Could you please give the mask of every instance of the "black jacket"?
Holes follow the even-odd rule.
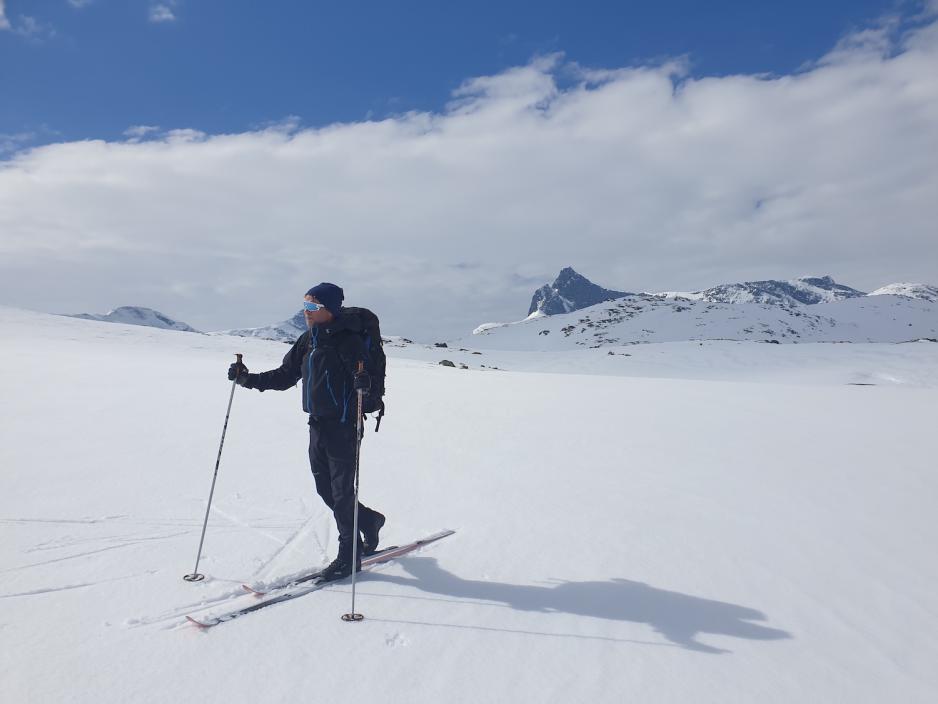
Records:
[[[303,410],[315,418],[331,418],[345,422],[356,417],[356,400],[353,388],[353,376],[360,360],[368,364],[360,320],[356,316],[342,313],[326,325],[317,325],[300,336],[285,356],[280,368],[257,374],[249,374],[245,386],[259,390],[286,390],[302,379],[302,396]]]

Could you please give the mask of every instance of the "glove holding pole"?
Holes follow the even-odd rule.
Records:
[[[228,372],[228,379],[235,382],[241,386],[247,386],[247,382],[249,371],[247,367],[242,362],[242,354],[236,354],[238,361],[230,365]]]
[[[236,354],[237,361],[231,365],[229,369],[228,378],[233,381],[230,394],[225,418],[208,501],[194,571],[190,574],[184,575],[183,580],[191,582],[202,581],[205,575],[198,573],[198,569],[212,501],[218,473],[223,446],[235,389],[237,385],[244,385],[247,378],[248,371],[242,362],[242,354]]]
[[[371,377],[363,368],[363,363],[359,362],[359,367],[353,378],[353,389],[360,394],[360,396],[368,395],[371,387]],[[360,416],[363,404],[360,402]]]

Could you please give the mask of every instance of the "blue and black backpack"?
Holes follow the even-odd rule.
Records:
[[[342,308],[343,313],[357,317],[361,322],[362,332],[371,378],[370,392],[363,397],[363,413],[378,413],[375,431],[379,429],[381,420],[385,412],[385,406],[383,398],[385,393],[386,357],[383,348],[383,341],[381,336],[378,316],[369,309],[358,307]]]

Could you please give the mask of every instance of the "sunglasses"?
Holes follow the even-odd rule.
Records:
[[[304,310],[314,312],[327,307],[322,304],[312,302],[303,300],[303,306]]]

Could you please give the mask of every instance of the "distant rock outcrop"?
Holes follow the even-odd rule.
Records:
[[[73,317],[82,319],[152,327],[163,329],[192,332],[200,332],[187,324],[173,319],[153,309],[137,306],[122,306],[104,314],[64,314],[69,317]]]
[[[528,312],[529,316],[536,313],[551,315],[567,313],[632,294],[625,292],[609,290],[596,285],[570,267],[563,268],[553,283],[544,285],[535,292]]]

